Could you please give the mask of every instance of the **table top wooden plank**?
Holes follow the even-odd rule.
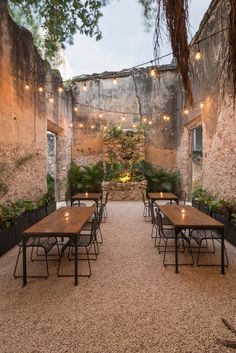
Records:
[[[191,206],[175,205],[159,205],[160,209],[169,220],[174,227],[185,228],[205,229],[224,228],[224,225],[218,221],[195,208]],[[185,211],[185,213],[182,212]]]
[[[26,230],[25,229],[24,234],[31,235],[44,235],[42,234],[51,235],[59,235],[78,234],[81,230],[85,224],[96,210],[96,207],[62,207],[41,220]]]
[[[87,193],[89,194],[83,193],[78,193],[74,195],[71,198],[71,200],[98,200],[102,198],[102,193]]]
[[[152,200],[178,200],[178,198],[175,194],[166,192],[150,192],[149,194],[148,192],[148,197]]]

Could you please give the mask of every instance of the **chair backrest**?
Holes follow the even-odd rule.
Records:
[[[100,224],[101,226],[103,215],[104,209],[104,205],[102,204],[99,209],[98,214],[97,212],[97,217],[95,217],[97,220],[97,228],[99,228]]]
[[[159,228],[159,233],[162,233],[160,234],[164,235],[163,226],[162,217],[160,211],[158,207],[157,206],[155,210],[156,216],[156,221]]]
[[[146,199],[146,195],[145,195],[143,190],[141,190],[142,200],[145,206]]]
[[[228,232],[229,223],[230,217],[229,213],[226,212],[226,211],[218,209],[211,211],[211,215],[212,217],[225,225],[225,236],[227,236]]]
[[[71,197],[69,189],[68,188],[65,194],[65,196],[66,206],[69,207],[71,206]]]
[[[103,203],[105,207],[108,201],[109,192],[106,192],[105,195]]]
[[[156,210],[159,210],[158,204],[155,202],[151,203],[150,204],[151,216],[152,224],[157,224],[157,222],[155,214]]]
[[[184,203],[184,206],[187,200],[187,193],[183,190],[181,190],[180,193],[180,199],[182,202],[183,205]]]

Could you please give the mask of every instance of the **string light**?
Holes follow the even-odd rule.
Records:
[[[87,91],[87,88],[86,81],[83,86],[83,90],[86,91]]]
[[[107,127],[105,126],[104,125],[103,130],[107,130]]]
[[[43,92],[43,88],[42,83],[41,83],[38,89],[38,90],[41,94]]]
[[[77,105],[74,107],[74,111],[77,112],[78,112],[78,108]]]
[[[50,98],[49,99],[52,104],[54,100],[53,97],[53,93],[51,91]]]
[[[198,44],[198,48],[196,53],[195,54],[195,58],[197,61],[201,59],[202,55],[199,47],[199,42]]]
[[[202,101],[199,106],[200,106],[201,110],[204,106],[204,103]]]
[[[115,76],[113,79],[113,84],[116,85],[117,83],[117,78]]]
[[[81,122],[79,125],[80,128],[83,128],[83,124]]]
[[[189,110],[185,108],[183,112],[186,116],[187,115],[189,114]]]
[[[151,77],[155,77],[156,75],[156,71],[153,67],[150,71],[150,75]]]
[[[147,122],[147,118],[145,116],[143,119],[144,124],[145,123]]]
[[[163,117],[163,121],[170,121],[170,117],[168,115],[164,115]]]
[[[150,124],[148,125],[152,125],[152,121],[147,122]]]
[[[30,87],[27,81],[26,80],[25,89],[28,90],[29,90]]]
[[[100,110],[99,114],[99,118],[102,118],[103,116],[102,112]]]
[[[126,119],[124,114],[123,114],[121,119],[123,120],[121,121],[125,121]]]
[[[63,92],[63,87],[61,83],[58,89],[58,92],[61,93]]]
[[[136,125],[134,124],[131,126],[134,128],[136,128]]]
[[[121,126],[118,126],[118,130],[122,129],[121,128]]]
[[[91,129],[94,129],[96,127],[93,125],[91,125]]]

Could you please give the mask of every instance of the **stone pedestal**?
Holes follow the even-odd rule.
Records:
[[[137,201],[142,199],[141,195],[141,191],[145,191],[147,187],[147,182],[148,181],[145,180],[138,182],[128,182],[124,183],[120,182],[114,182],[104,181],[102,184],[102,190],[105,192],[109,192],[109,200],[117,201],[128,200],[137,200]]]

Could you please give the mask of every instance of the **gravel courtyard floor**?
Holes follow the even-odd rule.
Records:
[[[74,287],[72,278],[57,278],[56,273],[57,263],[50,263],[50,275],[48,279],[31,279],[25,288],[21,288],[21,279],[16,280],[12,277],[17,249],[12,250],[0,258],[0,353],[7,353],[126,353],[201,353],[223,353],[236,351],[219,346],[217,338],[236,340],[232,333],[223,326],[222,318],[227,319],[236,329],[236,248],[226,243],[230,264],[225,276],[221,275],[218,267],[199,267],[184,266],[180,268],[180,275],[175,275],[173,267],[163,267],[162,262],[162,255],[158,253],[150,236],[151,224],[144,221],[142,216],[143,206],[141,202],[109,202],[108,207],[109,217],[107,223],[103,224],[104,243],[100,248],[100,254],[97,261],[92,263],[92,278],[79,278],[79,285]],[[43,270],[43,263],[37,263],[38,269]],[[71,266],[65,260],[63,266]]]

